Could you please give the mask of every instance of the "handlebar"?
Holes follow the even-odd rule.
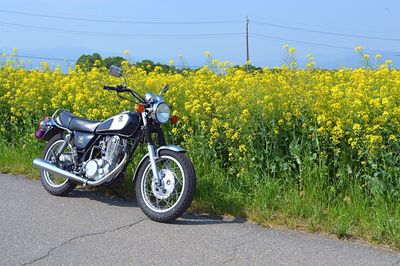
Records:
[[[103,88],[103,89],[108,90],[113,90],[117,92],[117,93],[124,92],[128,92],[134,96],[134,98],[140,102],[144,102],[144,99],[136,92],[130,89],[125,86],[121,85],[113,86],[104,85]],[[119,95],[117,95],[121,98],[126,100],[130,100],[128,99],[123,97]]]
[[[103,89],[108,90],[115,90],[116,88],[116,87],[104,85],[103,88]]]
[[[132,92],[130,91],[132,90],[128,89],[122,85],[114,86],[116,87],[112,86],[108,86],[106,85],[102,87],[104,88],[102,89],[109,90],[114,90],[118,92]]]

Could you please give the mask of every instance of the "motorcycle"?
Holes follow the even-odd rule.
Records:
[[[137,166],[133,177],[137,202],[141,209],[150,219],[160,222],[168,222],[176,219],[184,213],[192,202],[196,187],[196,178],[194,168],[190,159],[181,147],[172,145],[166,145],[163,131],[160,125],[169,122],[176,124],[180,118],[171,114],[170,108],[161,95],[169,88],[166,84],[157,96],[149,91],[143,97],[133,90],[126,87],[126,80],[121,68],[115,66],[111,66],[108,74],[125,80],[124,85],[110,86],[104,86],[105,90],[116,91],[119,97],[127,99],[136,104],[135,112],[125,111],[104,121],[93,121],[78,117],[64,109],[57,109],[51,117],[46,117],[39,122],[39,126],[36,132],[36,138],[48,141],[40,158],[34,159],[33,165],[40,170],[40,180],[45,189],[52,195],[61,196],[67,195],[78,185],[97,187],[103,185],[110,185],[122,179],[138,145],[142,143],[146,143],[148,153],[141,159]],[[130,98],[120,96],[121,92],[129,94]],[[156,144],[153,140],[153,135],[157,135]]]

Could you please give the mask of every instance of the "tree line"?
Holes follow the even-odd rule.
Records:
[[[89,71],[97,64],[101,64],[95,66],[99,67],[104,67],[108,69],[111,65],[121,66],[122,62],[128,60],[120,56],[115,56],[102,58],[100,54],[96,53],[91,54],[93,55],[81,55],[75,64],[85,71]],[[130,65],[134,65],[143,69],[148,73],[154,71],[155,67],[160,67],[162,72],[166,73],[172,71],[176,71],[176,68],[174,66],[158,63],[156,63],[151,60],[146,59],[146,60],[139,61],[134,63],[130,63]]]
[[[120,56],[115,56],[102,58],[100,54],[96,53],[91,54],[93,55],[84,55],[86,54],[80,56],[76,63],[77,67],[79,65],[82,70],[89,71],[97,64],[101,64],[95,66],[99,67],[104,67],[108,69],[111,65],[121,66],[123,61],[128,61],[127,59]],[[156,67],[159,67],[160,71],[164,73],[177,72],[179,73],[184,70],[189,71],[195,71],[198,69],[183,67],[178,69],[174,65],[170,65],[158,63],[156,63],[148,59],[147,59],[133,63],[128,64],[144,69],[147,73],[153,72]],[[251,65],[247,66],[249,72],[262,71],[262,68]],[[244,66],[234,66],[234,68],[239,68]]]

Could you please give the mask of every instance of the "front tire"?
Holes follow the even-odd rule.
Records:
[[[71,192],[77,185],[76,183],[72,182],[68,179],[54,175],[44,170],[40,170],[40,179],[42,184],[46,191],[53,195],[58,196],[64,196]],[[58,134],[53,137],[50,140],[46,145],[44,150],[41,156],[42,160],[54,163],[55,159],[55,153],[61,146],[64,141],[63,134]],[[70,158],[67,156],[72,156],[72,150],[71,145],[67,146],[62,155],[66,158]]]
[[[135,179],[135,192],[137,201],[139,206],[146,215],[152,220],[159,222],[169,222],[174,220],[181,216],[187,209],[190,205],[193,199],[196,187],[196,178],[193,165],[188,156],[184,153],[180,153],[168,150],[161,150],[159,154],[160,158],[156,161],[158,172],[163,176],[163,186],[159,187],[156,183],[156,178],[154,178],[149,159],[146,159],[139,167]]]

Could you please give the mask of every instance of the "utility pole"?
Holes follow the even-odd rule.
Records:
[[[248,71],[248,63],[250,59],[249,56],[249,45],[248,30],[249,20],[247,15],[245,18],[246,30],[245,35],[246,33],[246,74]]]

